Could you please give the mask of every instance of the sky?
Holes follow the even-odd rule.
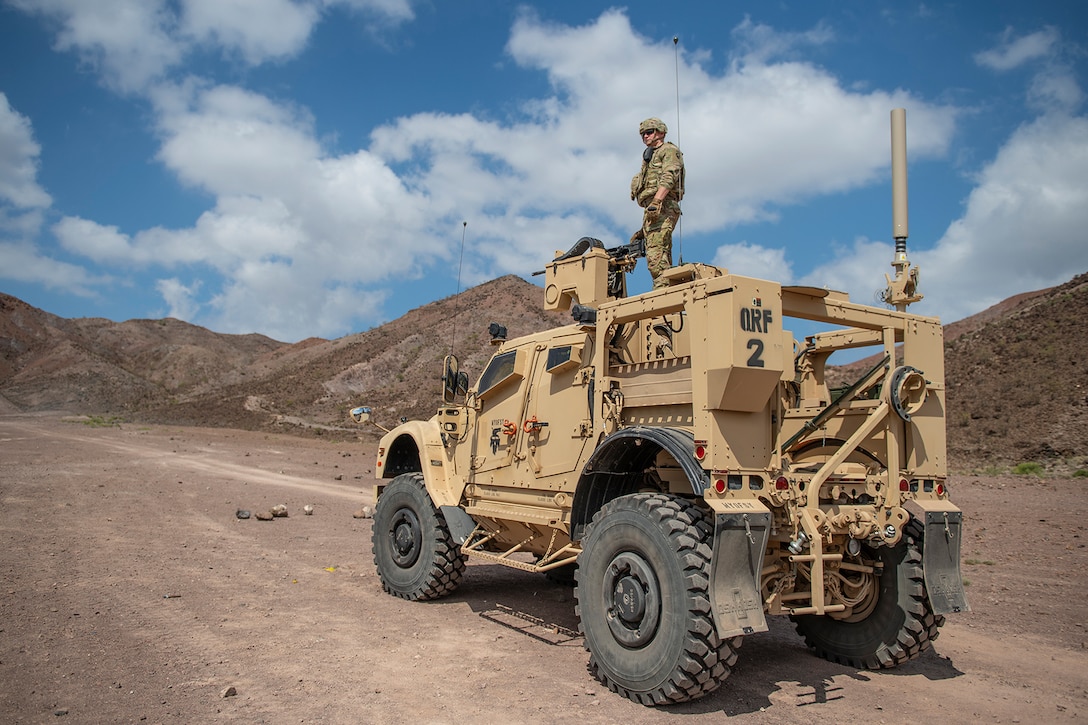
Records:
[[[522,4],[489,0],[0,0],[0,290],[61,317],[178,318],[224,333],[260,333],[285,342],[363,332],[421,305],[506,274],[530,276],[584,235],[619,245],[640,225],[641,213],[628,194],[641,157],[640,120],[660,116],[686,157],[687,191],[674,248],[675,261],[714,263],[741,275],[847,291],[854,301],[876,304],[893,256],[889,112],[905,107],[909,166],[909,257],[920,269],[922,300],[910,310],[954,322],[1017,293],[1054,286],[1088,270],[1088,3],[1070,0],[921,2],[894,0],[808,0],[602,4],[567,0]],[[650,289],[643,263],[628,281],[632,294]]]

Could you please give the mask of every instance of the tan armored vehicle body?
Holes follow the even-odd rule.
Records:
[[[577,609],[593,673],[612,690],[648,705],[686,701],[715,690],[727,676],[743,637],[767,630],[767,615],[790,615],[809,646],[822,656],[855,667],[890,668],[927,650],[946,614],[967,609],[958,568],[962,514],[947,498],[942,333],[938,320],[904,312],[915,296],[916,275],[899,244],[887,296],[895,311],[851,303],[844,293],[780,285],[696,263],[668,270],[670,287],[627,298],[622,280],[638,257],[632,246],[609,250],[586,238],[545,269],[545,307],[572,311],[574,324],[514,340],[496,339],[497,351],[473,387],[450,357],[443,374],[445,404],[431,420],[406,422],[381,438],[376,471],[391,482],[379,487],[373,530],[374,557],[385,590],[406,599],[430,599],[454,591],[469,555],[535,572],[575,572]],[[830,390],[823,372],[833,351],[871,346],[881,360],[846,390]],[[787,324],[795,319],[823,322],[828,329],[795,342]]]

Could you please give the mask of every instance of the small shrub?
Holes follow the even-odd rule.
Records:
[[[1021,462],[1015,466],[1012,470],[1013,473],[1019,475],[1040,475],[1044,469],[1042,465],[1036,462]]]
[[[87,420],[84,421],[84,425],[91,427],[119,427],[123,420],[118,416],[103,416],[95,415],[93,416],[89,416]]]
[[[1084,469],[1079,469],[1073,473],[1073,477],[1088,477],[1088,470]]]

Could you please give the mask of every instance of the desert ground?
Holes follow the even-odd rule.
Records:
[[[654,710],[609,692],[588,674],[571,590],[541,576],[471,561],[464,583],[453,596],[432,603],[408,603],[383,593],[371,560],[370,521],[352,513],[373,501],[374,439],[348,443],[224,429],[123,425],[98,426],[54,415],[0,414],[0,722],[213,723],[455,723],[467,721],[505,723],[707,723],[920,722],[1088,723],[1088,479],[957,474],[950,480],[953,498],[965,511],[963,571],[972,612],[950,616],[932,650],[897,670],[868,673],[812,657],[786,619],[771,619],[771,631],[746,638],[733,674],[720,690],[699,702]],[[269,521],[236,518],[239,508],[256,513],[286,503],[290,516]]]

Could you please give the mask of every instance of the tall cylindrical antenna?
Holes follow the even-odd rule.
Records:
[[[676,145],[680,147],[680,105],[679,82],[678,45],[678,36],[673,36],[674,50],[674,63],[675,83],[676,105]],[[678,263],[683,265],[682,244],[682,216],[677,219],[676,234],[677,241]]]
[[[467,226],[467,221],[463,221],[462,235],[459,262],[457,280],[457,291],[454,298],[454,319],[451,328],[451,336],[450,355],[454,355],[455,342],[457,326],[457,318],[459,314],[457,295],[459,295],[461,290],[461,279],[465,241]]]
[[[919,273],[917,266],[912,268],[908,258],[906,242],[908,234],[906,126],[905,109],[897,108],[891,111],[891,143],[893,214],[893,235],[895,247],[891,266],[896,270],[894,279],[885,273],[887,286],[882,296],[885,301],[899,311],[905,311],[907,306],[922,299],[922,295],[917,292]]]
[[[906,252],[906,240],[909,235],[908,222],[907,163],[906,154],[906,124],[904,107],[891,110],[892,178],[893,208],[893,237],[895,241],[897,254]]]
[[[676,132],[677,146],[680,146],[680,105],[679,82],[678,47],[678,36],[673,36],[674,50],[674,63],[675,83],[676,105]]]

